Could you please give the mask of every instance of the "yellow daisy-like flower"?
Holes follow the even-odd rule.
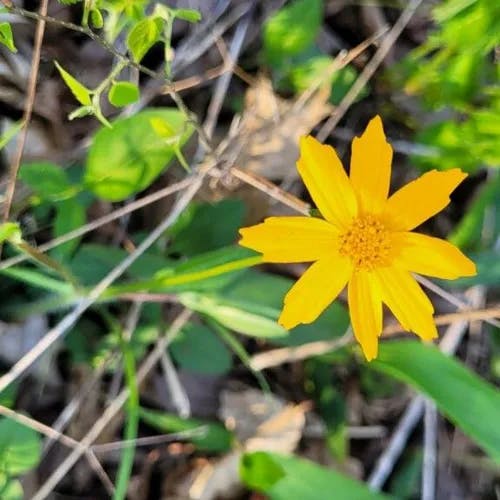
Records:
[[[360,344],[367,360],[377,357],[378,339],[382,331],[382,305],[386,304],[405,330],[414,332],[426,341],[438,336],[433,317],[434,307],[411,273],[449,279],[476,274],[475,264],[457,248],[446,241],[410,231],[446,207],[450,201],[449,195],[467,175],[460,170],[430,171],[388,197],[393,150],[386,140],[381,119],[377,116],[371,120],[363,134],[353,139],[350,172],[348,177],[334,149],[309,136],[301,139],[297,168],[323,219],[311,217],[270,217],[260,224],[240,230],[241,245],[263,253],[263,262],[282,263],[314,262],[287,293],[279,323],[288,330],[302,323],[312,323],[347,285],[351,323],[356,338]]]

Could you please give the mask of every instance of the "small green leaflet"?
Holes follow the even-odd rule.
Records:
[[[10,50],[15,53],[17,50],[14,43],[11,26],[8,22],[0,22],[0,43],[6,46]]]
[[[109,102],[114,106],[119,107],[123,107],[133,103],[137,101],[140,97],[139,88],[135,84],[128,82],[122,81],[114,82],[112,85],[108,95]]]
[[[54,61],[55,64],[64,81],[80,104],[87,106],[92,106],[91,95],[91,91],[88,89],[77,80],[73,76],[63,69],[57,61]]]
[[[163,20],[158,17],[148,17],[138,22],[129,33],[127,40],[127,46],[132,56],[133,60],[138,64],[144,56],[154,44],[160,40],[163,24]]]

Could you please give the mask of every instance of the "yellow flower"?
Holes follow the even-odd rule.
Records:
[[[437,332],[433,317],[434,307],[411,273],[415,273],[447,279],[476,275],[475,264],[447,241],[410,231],[446,207],[450,201],[449,195],[467,175],[460,170],[430,171],[388,197],[393,149],[386,141],[380,116],[371,120],[363,134],[353,139],[350,172],[348,177],[334,149],[309,136],[301,139],[297,168],[311,196],[325,220],[309,217],[270,217],[260,224],[240,230],[241,245],[263,253],[263,262],[279,262],[283,263],[314,262],[292,287],[285,297],[283,310],[278,321],[288,330],[302,323],[312,323],[347,285],[351,323],[356,338],[360,344],[367,360],[375,359],[378,349],[378,338],[382,331],[382,304],[386,304],[406,331],[412,331],[425,340],[436,338]]]

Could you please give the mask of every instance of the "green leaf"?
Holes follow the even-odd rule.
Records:
[[[17,134],[21,129],[23,125],[23,121],[19,121],[14,123],[4,132],[0,138],[0,150],[4,148]]]
[[[73,288],[71,284],[51,277],[44,273],[34,269],[16,266],[0,270],[0,274],[7,276],[25,283],[31,286],[62,295],[72,295]]]
[[[13,36],[11,27],[8,22],[0,22],[0,43],[4,45],[12,52],[16,53],[17,50],[14,44]]]
[[[477,0],[455,0],[445,2],[440,6],[434,7],[432,13],[434,19],[439,23],[443,23],[456,16],[464,10],[468,8],[475,3],[477,3]]]
[[[310,461],[290,456],[286,456],[275,453],[257,452],[243,455],[240,464],[240,475],[243,481],[252,489],[263,492],[271,500],[288,500],[292,499],[309,500],[337,500],[341,499],[364,500],[381,500],[390,498],[383,494],[372,492],[363,484],[334,470],[319,466]]]
[[[459,362],[445,355],[434,346],[415,341],[392,341],[382,343],[379,348],[379,356],[370,365],[410,384],[434,400],[439,410],[486,451],[496,462],[500,463],[500,429],[498,422],[500,403],[500,391],[486,382]]]
[[[220,288],[235,279],[236,276],[249,267],[260,263],[261,258],[251,251],[240,247],[227,247],[191,258],[180,264],[175,264],[171,261],[160,270],[150,279],[110,287],[103,296],[110,298],[122,293],[144,291],[170,293],[177,293],[187,291],[210,291]]]
[[[349,320],[347,312],[338,302],[334,302],[313,324],[301,325],[291,330],[288,335],[284,335],[284,331],[276,322],[282,310],[284,297],[293,284],[293,280],[279,276],[252,270],[247,270],[224,287],[208,295],[208,301],[202,311],[211,316],[210,305],[215,304],[221,307],[222,315],[227,327],[243,333],[253,335],[269,337],[272,342],[282,345],[295,346],[314,341],[323,340],[329,340],[342,336],[349,324]]]
[[[494,226],[489,232],[491,235],[490,240],[485,243],[494,245],[494,240],[500,232],[500,177],[497,172],[492,180],[484,184],[481,190],[475,198],[473,202],[468,208],[463,217],[448,238],[450,242],[462,248],[470,248],[478,243],[488,235],[484,235],[484,224],[486,221]]]
[[[165,21],[167,23],[169,23],[174,17],[173,9],[165,5],[158,3],[156,3],[151,17],[158,17]]]
[[[57,61],[54,62],[61,76],[66,84],[80,104],[84,106],[92,106],[91,91],[83,85],[76,79],[59,65]]]
[[[312,85],[324,78],[325,73],[335,60],[329,56],[319,55],[307,59],[292,66],[288,77],[295,92],[299,93],[304,91]],[[333,72],[324,82],[330,82],[331,88],[330,102],[336,105],[339,104],[357,78],[358,73],[354,67],[350,66],[346,66]],[[360,100],[368,94],[367,88],[365,86],[356,99]]]
[[[290,57],[299,54],[311,45],[314,41],[322,24],[323,4],[322,0],[294,0],[268,19],[264,26],[263,43],[264,41],[264,54],[268,63],[272,65],[278,65]]]
[[[421,94],[427,104],[434,108],[445,107],[470,111],[471,103],[481,102],[481,93],[485,84],[497,82],[493,60],[487,56],[500,41],[498,22],[500,11],[498,3],[479,0],[454,0],[441,3],[432,11],[437,25],[435,31],[431,33],[426,42],[418,47],[405,58],[404,63],[396,68],[395,74],[404,74],[407,81],[406,88],[408,92]]]
[[[103,278],[122,260],[126,258],[128,254],[125,250],[107,245],[91,244],[82,244],[69,264],[70,269],[74,276],[79,280],[82,285],[93,285],[99,282]],[[151,252],[146,252],[137,259],[127,270],[127,275],[136,278],[145,279],[152,276],[157,272],[162,269],[173,266],[173,262]]]
[[[59,166],[49,162],[39,162],[35,163],[23,164],[20,169],[19,175],[19,179],[27,185],[44,201],[57,201],[66,199],[74,196],[75,192],[75,187],[70,182],[65,170]]]
[[[433,124],[424,129],[416,135],[415,142],[431,147],[436,152],[432,155],[428,156],[412,155],[412,161],[419,167],[426,170],[436,168],[443,170],[454,168],[458,165],[463,169],[468,171],[472,171],[478,167],[477,158],[471,159],[468,150],[468,141],[462,135],[459,124],[451,121],[446,121]]]
[[[261,262],[261,257],[251,250],[236,246],[229,246],[201,254],[191,258],[174,267],[157,273],[151,285],[151,289],[171,293],[186,291],[214,290],[222,287],[233,281],[236,276],[248,268]]]
[[[418,498],[421,484],[422,464],[423,460],[421,448],[416,450],[406,451],[400,461],[397,468],[391,476],[389,486],[389,492],[395,495],[402,500],[409,500],[413,498]]]
[[[173,241],[169,248],[169,253],[179,253],[186,256],[191,256],[219,248],[234,243],[238,234],[238,230],[242,225],[244,213],[244,206],[241,200],[226,199],[214,204],[206,203],[191,203],[187,209],[183,212],[176,223],[169,232],[173,236]]]
[[[137,101],[140,97],[139,88],[135,84],[128,82],[122,81],[124,82],[114,82],[112,85],[108,95],[109,102],[113,105],[117,107],[123,107],[133,103]]]
[[[9,408],[12,408],[16,400],[18,393],[19,386],[17,382],[16,384],[10,385],[0,393],[0,405],[5,406]]]
[[[148,17],[139,21],[135,25],[130,31],[127,37],[127,46],[132,56],[133,60],[138,64],[144,56],[154,44],[160,40],[163,22],[159,17],[152,18]]]
[[[497,168],[500,163],[500,154],[497,141],[500,133],[500,118],[498,112],[477,111],[470,115],[468,119],[459,123],[458,121],[446,121],[433,124],[423,130],[417,134],[416,141],[430,147],[436,152],[432,155],[420,156],[416,155],[412,157],[417,166],[426,169],[436,168],[440,170],[445,170],[459,166],[464,170],[472,172],[485,165]]]
[[[145,9],[148,3],[148,0],[113,0],[113,4],[118,11],[124,11],[127,17],[128,17],[132,20],[141,20],[145,15]],[[105,3],[109,4],[112,2],[107,2]]]
[[[8,222],[4,222],[6,223],[0,224],[0,243],[10,240],[14,242],[20,241],[22,237],[21,229],[18,223]]]
[[[223,374],[228,372],[232,366],[232,358],[231,354],[223,342],[208,328],[202,325],[194,324],[187,324],[179,333],[171,344],[170,349],[172,356],[181,368],[191,372],[203,374]]]
[[[70,329],[64,339],[64,349],[68,352],[70,361],[73,365],[92,365],[92,361],[96,359],[99,354],[95,346],[101,346],[102,338],[102,325],[98,325],[88,317],[83,317]],[[110,350],[102,352],[101,361],[112,361],[109,357]],[[98,362],[92,366],[99,366]],[[111,348],[120,348],[116,345]],[[116,365],[122,362],[117,360]],[[136,332],[134,330],[133,338]]]
[[[0,471],[10,476],[22,474],[28,471],[37,465],[41,457],[41,440],[38,434],[31,429],[7,418],[2,418],[0,421]]]
[[[495,103],[491,103],[490,109],[481,109],[476,111],[470,115],[470,119],[462,124],[463,132],[472,138],[472,147],[470,154],[477,157],[479,161],[493,168],[500,168],[500,148],[498,148],[498,138],[500,135],[500,95],[496,103],[496,109],[494,109]]]
[[[150,120],[151,125],[158,136],[164,139],[171,139],[176,133],[170,124],[162,118],[155,117]]]
[[[1,472],[0,473],[0,498],[3,500],[24,500],[24,493],[20,482],[17,480],[9,478],[8,476]]]
[[[113,129],[101,128],[94,137],[89,152],[86,165],[85,180],[87,186],[98,197],[111,201],[121,201],[136,193],[145,189],[166,169],[175,155],[175,147],[181,147],[188,140],[193,131],[193,127],[188,123],[184,114],[176,109],[170,108],[159,108],[142,111],[133,116],[113,121]],[[174,133],[171,142],[161,138],[155,133],[150,121],[155,118],[159,118],[168,122]]]
[[[199,22],[202,18],[201,14],[199,11],[192,9],[173,9],[172,11],[175,17],[179,19],[180,19],[193,23]]]
[[[194,444],[200,451],[204,451],[212,453],[222,453],[230,450],[233,439],[233,434],[225,428],[222,424],[198,419],[184,419],[173,414],[140,408],[140,418],[149,425],[164,433],[190,431],[192,431],[197,434],[192,436],[187,435],[186,439]]]
[[[307,378],[304,384],[308,391],[314,399],[316,408],[325,423],[327,432],[326,439],[327,444],[330,451],[335,458],[340,461],[345,460],[348,455],[348,445],[349,443],[347,435],[345,399],[341,391],[337,387],[338,385],[332,377],[331,361],[324,361],[320,358],[314,358],[307,361],[305,365],[305,374]]]
[[[287,331],[274,320],[261,315],[249,312],[230,304],[225,301],[215,297],[211,297],[200,293],[188,292],[179,295],[179,301],[186,307],[193,310],[207,315],[226,327],[240,333],[259,338],[265,338],[282,337],[287,335]]]
[[[245,454],[242,458],[240,464],[240,477],[245,484],[251,489],[265,492],[275,485],[278,481],[286,476],[284,469],[266,452],[256,452]]]
[[[99,9],[95,8],[94,8],[90,10],[90,19],[93,27],[97,29],[101,29],[102,28],[104,24],[104,20],[102,14]]]
[[[69,199],[61,201],[56,204],[56,215],[54,223],[54,237],[59,237],[85,224],[86,220],[86,212],[85,208],[77,198],[69,198]],[[75,238],[59,246],[52,250],[51,254],[59,260],[63,261],[72,255],[78,246],[81,239],[81,238]]]

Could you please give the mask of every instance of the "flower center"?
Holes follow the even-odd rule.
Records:
[[[370,270],[389,264],[390,253],[391,247],[389,233],[385,227],[378,219],[371,215],[367,214],[361,216],[354,220],[348,230],[340,236],[340,254],[351,258],[354,264],[355,268],[361,268]]]

